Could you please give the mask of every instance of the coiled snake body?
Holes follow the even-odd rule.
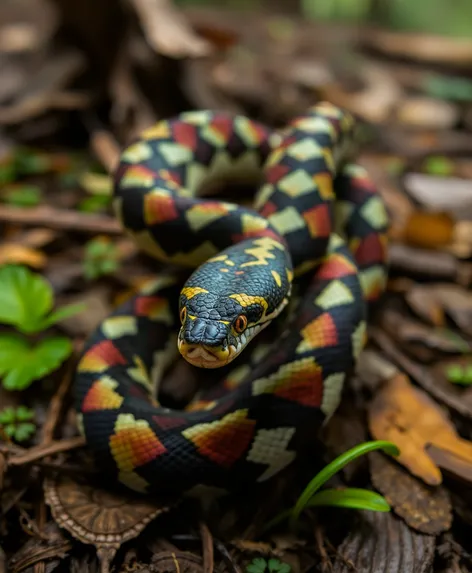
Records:
[[[161,273],[103,321],[85,345],[75,377],[75,400],[81,428],[95,457],[124,485],[139,492],[183,491],[200,484],[229,488],[267,480],[292,462],[337,407],[345,379],[364,345],[367,303],[376,300],[385,286],[387,216],[382,202],[363,168],[346,162],[345,150],[352,143],[354,122],[349,114],[327,103],[319,103],[278,132],[245,117],[207,111],[188,112],[150,128],[123,152],[115,177],[114,209],[126,230],[144,251],[169,265],[169,271]],[[183,412],[162,407],[155,396],[164,371],[180,353],[191,364],[205,368],[225,367],[223,379],[216,387],[196,397]],[[197,196],[204,182],[253,174],[263,178],[252,209],[233,203]],[[278,330],[272,344],[262,344],[258,333],[273,321]],[[185,281],[175,265],[194,270]],[[291,299],[292,287],[297,288],[298,299]]]

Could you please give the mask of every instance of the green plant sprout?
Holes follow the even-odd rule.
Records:
[[[50,284],[40,275],[31,271],[25,267],[17,265],[6,265],[0,269],[0,323],[14,327],[18,332],[0,333],[0,375],[3,379],[3,387],[8,390],[24,390],[33,382],[54,371],[72,353],[72,344],[68,338],[61,336],[45,337],[34,345],[26,335],[38,335],[55,324],[83,310],[84,304],[68,305],[53,311],[53,292]]]
[[[78,205],[78,210],[82,212],[95,213],[103,212],[108,208],[111,203],[111,197],[104,195],[92,195],[94,196],[86,197],[81,200]]]
[[[384,497],[370,490],[355,488],[346,488],[338,489],[332,488],[319,491],[324,484],[350,462],[372,451],[380,449],[393,456],[398,456],[400,452],[396,445],[387,441],[369,441],[356,446],[341,455],[326,466],[311,480],[301,494],[293,507],[280,513],[266,525],[265,530],[269,529],[288,518],[290,527],[293,531],[303,510],[309,507],[324,506],[342,507],[346,508],[387,512],[391,509]]]
[[[446,376],[449,382],[459,385],[468,386],[472,385],[472,365],[463,366],[459,364],[454,364],[449,366],[446,370]]]
[[[245,569],[246,573],[291,573],[291,566],[278,560],[274,558],[267,560],[263,558],[254,558],[251,563],[247,565]]]
[[[33,422],[34,418],[34,412],[25,406],[20,406],[16,408],[12,407],[7,407],[0,411],[0,434],[2,433],[17,442],[25,441],[34,434],[36,430],[36,426]]]
[[[37,205],[40,203],[42,196],[42,192],[40,187],[36,185],[26,184],[10,184],[3,189],[2,196],[2,200],[6,203],[14,206],[23,207],[32,207]]]
[[[119,267],[119,251],[115,244],[107,237],[98,237],[89,241],[85,246],[84,258],[83,262],[84,274],[87,279],[92,280],[104,275],[113,274]]]

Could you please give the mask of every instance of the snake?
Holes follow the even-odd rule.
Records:
[[[356,139],[356,119],[346,110],[321,100],[277,129],[240,114],[209,110],[190,110],[152,124],[122,150],[113,175],[113,210],[124,231],[144,254],[160,265],[155,274],[109,313],[85,342],[77,363],[73,388],[78,427],[101,469],[124,487],[140,493],[188,492],[202,486],[228,490],[265,483],[302,456],[340,404],[346,378],[352,373],[367,341],[368,310],[380,297],[386,286],[388,213],[381,196],[364,167],[352,161]],[[181,408],[169,407],[159,401],[162,377],[180,360],[213,380]],[[254,192],[250,202],[225,200],[213,191],[233,182],[250,184]]]

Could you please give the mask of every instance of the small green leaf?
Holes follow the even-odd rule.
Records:
[[[0,424],[4,425],[9,424],[15,422],[16,417],[15,413],[15,409],[12,407],[8,407],[0,411]]]
[[[270,573],[291,573],[291,566],[286,563],[284,563],[277,559],[273,558],[271,558],[268,562],[268,568]]]
[[[2,196],[5,203],[20,207],[30,207],[38,205],[40,203],[42,196],[42,192],[41,188],[35,185],[17,184],[12,184],[3,190]]]
[[[367,510],[385,512],[389,512],[391,508],[384,497],[374,492],[367,490],[355,488],[345,488],[341,489],[327,489],[317,492],[309,501],[307,506],[311,507],[320,506],[325,506],[342,507],[354,509]]]
[[[449,158],[440,156],[429,156],[424,163],[424,169],[428,174],[440,176],[447,176],[451,175],[454,171],[454,164]]]
[[[26,338],[16,333],[0,334],[0,376],[3,376],[16,367],[21,364],[21,363],[30,350],[30,346]]]
[[[3,433],[19,442],[26,440],[35,432],[36,428],[35,424],[27,420],[32,420],[34,417],[34,412],[24,406],[20,406],[16,408],[9,407],[0,412],[0,425],[2,428]]]
[[[101,262],[100,266],[101,272],[105,274],[109,274],[117,270],[118,266],[119,266],[118,261],[117,261],[113,259],[106,259]]]
[[[36,426],[32,423],[21,423],[16,426],[13,436],[16,441],[21,442],[26,440],[36,432]]]
[[[296,521],[312,496],[333,476],[349,463],[355,459],[372,451],[380,449],[391,455],[395,456],[399,455],[399,451],[396,445],[387,441],[370,441],[358,445],[344,453],[334,460],[319,472],[309,483],[298,499],[291,513],[291,527],[294,527]]]
[[[110,203],[110,198],[107,196],[97,195],[95,196],[87,197],[82,200],[78,205],[78,210],[82,212],[96,213],[100,212],[104,210],[108,207]]]
[[[254,558],[250,564],[246,566],[246,573],[265,573],[267,564],[266,560],[262,558]]]
[[[9,438],[13,438],[16,431],[16,428],[14,424],[12,424],[4,427],[3,430],[5,433]]]
[[[25,267],[17,265],[6,265],[0,269],[0,323],[15,325],[22,332],[31,333],[39,331],[38,324],[41,320],[51,309],[53,305],[53,293],[50,284],[37,273],[34,273]]]
[[[4,376],[3,383],[4,388],[8,390],[25,390],[33,381],[41,378],[58,368],[63,361],[72,353],[72,344],[66,337],[53,337],[43,340],[33,347],[23,338],[9,334],[0,336],[0,376]]]
[[[24,406],[19,406],[16,410],[15,414],[16,420],[23,422],[31,421],[34,417],[34,411]]]

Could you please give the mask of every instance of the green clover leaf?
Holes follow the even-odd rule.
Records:
[[[265,573],[267,564],[266,560],[262,558],[254,558],[252,562],[246,567],[246,573]]]
[[[21,442],[26,440],[33,435],[36,430],[36,425],[29,420],[34,420],[34,412],[24,406],[19,406],[18,408],[8,407],[0,411],[0,425],[4,434],[18,442]]]

